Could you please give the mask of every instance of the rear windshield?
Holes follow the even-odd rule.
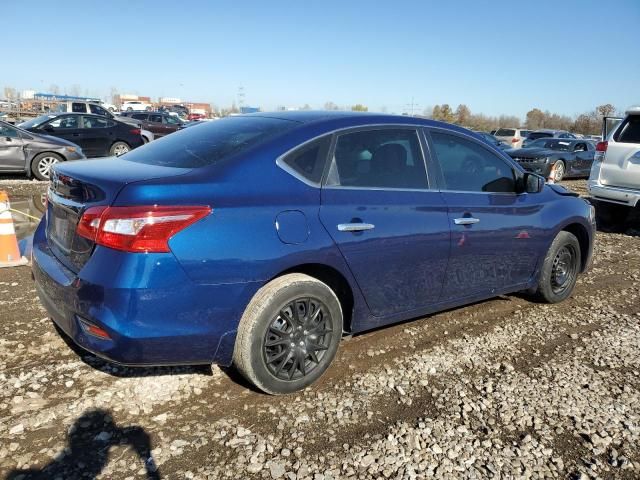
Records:
[[[548,132],[533,132],[529,134],[527,138],[530,140],[533,140],[541,138],[546,138],[553,137],[553,134]]]
[[[41,116],[27,121],[19,124],[18,126],[21,128],[25,129],[34,128],[43,123],[51,119],[56,117],[56,115],[48,114],[46,114]]]
[[[213,122],[188,128],[172,134],[125,154],[122,158],[129,161],[155,165],[186,168],[196,168],[211,165],[231,156],[246,150],[276,135],[284,132],[296,126],[298,122],[273,118],[236,116],[227,118]]]
[[[495,136],[515,136],[516,132],[514,129],[507,129],[501,128],[496,131]]]
[[[621,128],[616,132],[615,137],[615,141],[622,143],[640,143],[640,115],[630,115]]]

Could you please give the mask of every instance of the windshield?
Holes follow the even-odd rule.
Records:
[[[543,148],[560,151],[571,151],[571,147],[572,143],[568,141],[559,140],[555,139],[552,140],[548,139],[539,139],[528,144],[528,147],[533,148]]]
[[[51,119],[56,117],[56,115],[54,115],[46,114],[19,124],[18,126],[21,128],[25,129],[34,128],[42,124]]]
[[[261,117],[244,117],[240,116],[227,118],[196,128],[188,128],[172,134],[125,154],[122,158],[129,161],[155,165],[186,168],[193,168],[211,165],[250,148],[269,138],[295,127],[300,123],[287,120]]]

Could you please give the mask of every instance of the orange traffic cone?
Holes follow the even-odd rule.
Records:
[[[0,190],[0,267],[8,267],[28,264],[27,259],[20,255],[18,244],[16,236],[7,193]]]

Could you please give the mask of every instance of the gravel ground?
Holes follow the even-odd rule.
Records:
[[[571,299],[553,306],[532,303],[519,296],[506,296],[361,335],[343,342],[334,365],[315,387],[295,395],[273,398],[254,391],[232,372],[214,367],[133,369],[112,366],[90,355],[73,349],[58,335],[36,298],[28,267],[0,270],[0,478],[89,478],[242,479],[437,478],[640,478],[640,223],[637,219],[617,232],[598,232],[594,267],[579,282]],[[39,193],[44,184],[14,179],[0,181],[0,188],[19,195]],[[585,181],[568,181],[564,183],[584,194]]]

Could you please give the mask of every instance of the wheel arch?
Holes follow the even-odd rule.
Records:
[[[344,275],[335,267],[319,263],[307,263],[291,267],[279,273],[269,280],[269,281],[287,274],[294,273],[300,273],[308,275],[326,284],[336,295],[340,303],[343,314],[343,331],[349,334],[352,330],[352,323],[354,311],[354,294],[352,286]]]
[[[590,243],[590,237],[588,231],[586,227],[580,223],[575,222],[566,225],[562,227],[561,231],[565,231],[570,233],[574,235],[577,239],[580,246],[581,260],[580,271],[584,272],[587,266],[588,259],[589,255]]]

